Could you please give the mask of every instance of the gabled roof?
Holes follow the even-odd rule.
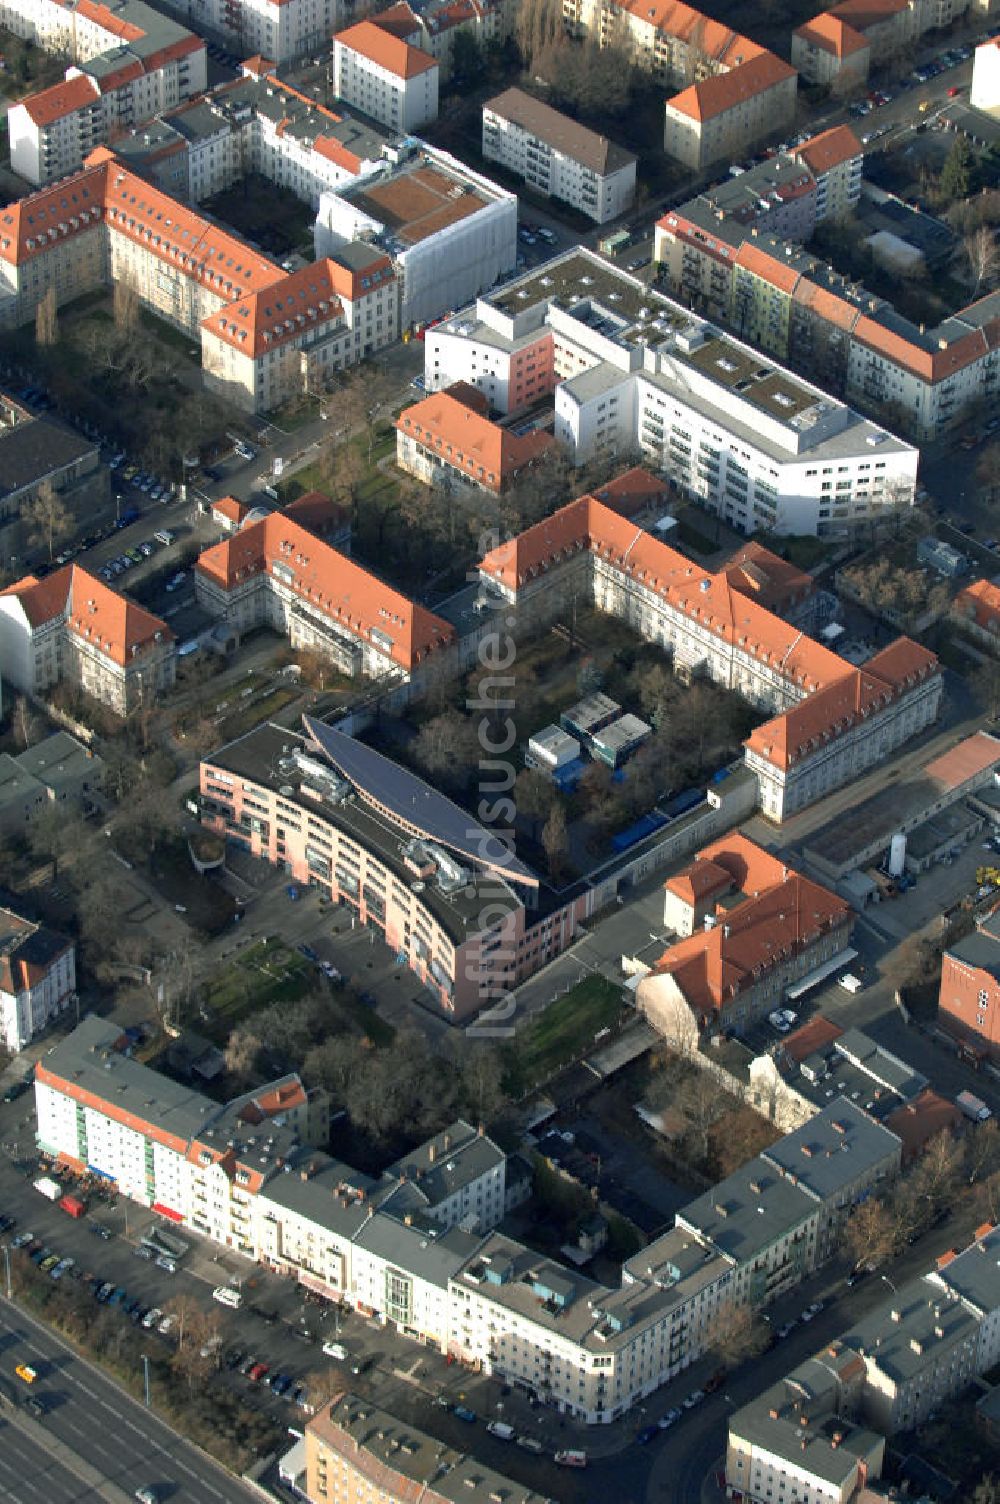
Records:
[[[746,895],[743,902],[729,905],[713,927],[697,932],[668,948],[654,968],[654,974],[671,974],[693,1012],[704,1020],[726,1008],[742,991],[759,983],[760,977],[847,920],[851,909],[842,899],[787,866],[744,837],[732,834],[697,853],[700,860],[731,871],[736,888]]]
[[[383,650],[401,667],[410,672],[430,652],[451,642],[455,635],[453,626],[399,593],[345,555],[321,541],[286,514],[274,513],[204,551],[197,560],[197,571],[223,589],[232,590],[254,576],[270,575],[275,564],[284,564],[290,576],[285,588],[294,592],[315,613],[323,615],[355,636],[371,642],[387,643]]]
[[[733,263],[788,295],[792,295],[803,276],[799,270],[765,251],[751,240],[747,240],[740,246]]]
[[[773,611],[810,596],[814,587],[812,576],[755,541],[750,541],[739,549],[726,564],[723,571],[732,588]]]
[[[724,573],[712,574],[590,496],[583,496],[487,554],[480,563],[482,573],[511,589],[523,588],[582,549],[613,562],[655,594],[726,641],[766,663],[807,695],[840,677],[849,668],[840,657],[730,586]]]
[[[955,598],[952,604],[952,612],[958,616],[973,620],[977,626],[985,630],[996,632],[1000,631],[1000,588],[984,578],[962,589]]]
[[[334,35],[334,42],[352,50],[387,71],[404,80],[411,79],[439,66],[437,61],[429,54],[403,40],[390,29],[383,28],[377,19],[362,21]]]
[[[482,108],[507,121],[593,172],[602,176],[615,172],[636,161],[635,156],[606,137],[586,127],[515,86],[486,101]]]
[[[99,92],[92,80],[85,75],[78,75],[26,97],[20,102],[35,126],[44,128],[84,107],[96,104],[99,99]]]
[[[212,503],[212,512],[237,526],[243,522],[250,510],[249,505],[235,497],[226,495]]]
[[[792,155],[806,165],[814,175],[820,176],[837,166],[862,156],[863,148],[856,135],[849,125],[841,124],[809,139],[794,150]]]
[[[795,69],[770,52],[765,52],[728,72],[714,74],[691,85],[667,101],[667,108],[702,123],[737,108],[748,100],[796,76]]]
[[[520,471],[551,449],[554,441],[547,432],[535,431],[521,435],[492,422],[443,390],[403,410],[395,420],[395,429],[416,441],[477,483],[497,492]]]
[[[850,56],[869,47],[867,39],[845,20],[831,12],[822,12],[794,30],[793,35],[840,59]]]
[[[3,593],[18,598],[30,626],[34,629],[62,617],[69,632],[94,646],[120,666],[125,666],[157,643],[173,640],[174,634],[165,622],[112,589],[101,580],[77,565],[70,563],[40,581],[29,575]]]

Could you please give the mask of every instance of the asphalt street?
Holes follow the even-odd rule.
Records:
[[[82,1479],[53,1458],[44,1430],[37,1425],[29,1435],[26,1422],[13,1419],[10,1413],[0,1413],[0,1500],[10,1500],[20,1504],[71,1504],[75,1501],[94,1499],[94,1492],[90,1482]]]
[[[40,1375],[31,1390],[46,1406],[45,1419],[38,1425],[131,1498],[140,1486],[159,1485],[175,1504],[207,1504],[211,1501],[242,1504],[255,1496],[238,1480],[231,1477],[69,1348],[46,1328],[14,1304],[0,1302],[0,1373],[11,1387],[21,1384],[13,1372],[18,1363],[30,1364]],[[42,1492],[40,1499],[87,1498],[63,1466],[54,1481],[65,1493]],[[15,1428],[7,1425],[0,1448],[0,1458],[9,1458]],[[25,1437],[26,1460],[33,1468],[38,1462],[39,1446]],[[20,1492],[10,1495],[20,1501],[32,1497],[19,1483]],[[0,1482],[6,1475],[0,1465]]]

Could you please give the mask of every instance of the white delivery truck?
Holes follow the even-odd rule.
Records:
[[[34,1188],[52,1202],[56,1202],[63,1196],[63,1189],[59,1182],[50,1177],[43,1176],[34,1182]]]

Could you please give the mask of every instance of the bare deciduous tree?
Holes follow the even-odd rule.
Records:
[[[139,299],[135,288],[129,283],[119,280],[114,283],[113,302],[113,314],[115,327],[122,332],[131,333],[137,326],[139,318]]]
[[[73,516],[49,481],[42,481],[34,497],[24,504],[21,515],[28,528],[29,541],[33,544],[43,543],[47,548],[49,561],[53,559],[57,543],[71,532],[73,525]]]
[[[995,286],[1000,271],[1000,250],[992,226],[982,224],[965,235],[962,242],[962,251],[971,273],[973,297]]]
[[[552,807],[541,833],[541,843],[545,853],[550,877],[554,883],[558,884],[564,876],[568,867],[569,847],[565,811],[561,802],[555,802]]]
[[[36,308],[35,329],[36,344],[40,347],[52,347],[57,343],[59,335],[58,322],[58,307],[56,289],[50,286]]]
[[[846,1243],[857,1267],[877,1268],[887,1263],[895,1251],[896,1242],[893,1218],[885,1204],[878,1198],[871,1197],[853,1208],[848,1219],[846,1229]]]
[[[751,1358],[759,1356],[769,1347],[770,1337],[768,1325],[757,1313],[747,1306],[730,1306],[721,1310],[711,1322],[706,1332],[706,1346],[728,1368],[734,1368]]]
[[[15,702],[13,714],[13,728],[18,741],[24,749],[28,748],[37,733],[38,721],[26,696],[20,695]]]

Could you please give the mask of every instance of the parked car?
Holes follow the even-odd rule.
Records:
[[[688,1410],[695,1408],[705,1399],[705,1391],[701,1389],[696,1389],[682,1401],[683,1409]]]
[[[659,1433],[659,1427],[656,1425],[648,1425],[641,1428],[636,1434],[635,1439],[638,1445],[646,1445],[656,1439]]]
[[[668,1429],[676,1423],[680,1418],[682,1414],[682,1410],[677,1407],[671,1407],[660,1419],[658,1423],[660,1429]]]
[[[477,1417],[474,1411],[461,1404],[457,1404],[452,1408],[452,1413],[459,1419],[466,1423],[472,1424],[476,1422]]]

